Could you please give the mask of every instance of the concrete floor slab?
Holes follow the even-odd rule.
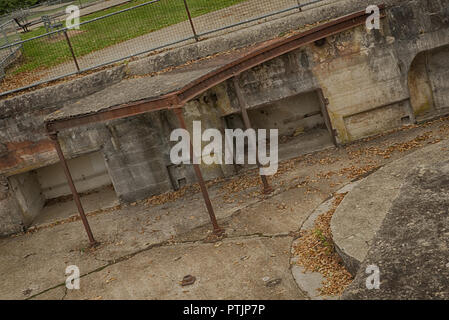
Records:
[[[308,272],[302,267],[293,264],[292,269],[292,273],[295,280],[300,287],[302,291],[306,292],[309,297],[314,300],[334,300],[338,297],[330,296],[321,296],[318,289],[322,287],[322,283],[324,278],[320,273],[316,272]]]
[[[81,278],[80,290],[71,290],[67,292],[66,299],[132,299],[193,299],[304,299],[305,297],[299,292],[288,268],[289,260],[289,255],[286,249],[291,241],[290,237],[264,238],[246,238],[227,240],[214,244],[182,244],[171,247],[161,247],[147,251],[136,257],[114,265],[97,273]],[[192,275],[196,277],[196,281],[193,285],[182,287],[180,283],[185,275]],[[275,279],[280,279],[280,283],[274,286],[268,285],[264,278]]]
[[[380,166],[401,158],[428,143],[449,138],[449,132],[443,130],[447,120],[398,131],[392,134],[338,148],[327,149],[292,160],[282,162],[277,174],[270,178],[276,193],[268,197],[260,195],[259,177],[252,171],[227,179],[209,184],[211,197],[220,224],[226,227],[228,237],[220,243],[207,244],[203,242],[211,229],[201,196],[198,192],[188,192],[176,201],[155,205],[144,202],[88,216],[94,235],[101,245],[93,250],[87,249],[88,242],[81,221],[64,221],[12,237],[0,239],[0,272],[3,276],[0,297],[4,299],[54,299],[132,298],[140,299],[187,298],[198,299],[220,297],[279,299],[293,299],[308,298],[305,292],[298,288],[291,274],[290,253],[292,241],[300,227],[313,211],[333,193],[354,179],[352,167],[363,173],[362,169],[375,163]],[[412,150],[393,152],[389,159],[376,155],[353,157],[370,148],[387,148],[398,143],[407,142],[429,130],[434,134]],[[81,291],[67,293],[63,286],[66,279],[65,268],[69,265],[77,265],[81,272]],[[178,283],[188,273],[197,276],[197,283],[183,292]],[[275,280],[269,285],[279,283],[273,287],[267,287],[263,279]]]
[[[53,203],[44,207],[34,221],[32,225],[38,227],[71,217],[79,215],[75,202],[71,199],[68,199]],[[84,209],[87,214],[94,211],[111,209],[120,205],[119,200],[112,186],[100,189],[88,194],[81,196],[81,201]]]
[[[337,296],[321,295],[319,290],[322,286],[325,279],[323,275],[318,272],[314,272],[308,271],[303,267],[297,264],[298,258],[295,254],[294,248],[298,245],[302,238],[298,238],[293,241],[292,246],[292,255],[291,259],[292,271],[293,276],[299,287],[302,291],[307,293],[308,297],[313,300],[334,300],[338,298]],[[337,191],[334,196],[321,203],[308,217],[301,226],[300,233],[314,228],[316,219],[321,215],[327,213],[333,206],[337,194],[343,194],[352,189],[359,183],[357,182],[352,182],[346,185]]]

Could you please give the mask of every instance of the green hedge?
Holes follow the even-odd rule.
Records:
[[[21,8],[32,6],[41,2],[43,2],[46,0],[1,0],[0,3],[0,15],[2,15],[12,11],[16,9]]]

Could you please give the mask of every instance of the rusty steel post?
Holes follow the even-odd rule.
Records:
[[[80,72],[80,68],[75,54],[71,43],[69,37],[66,30],[63,31],[64,34],[69,48],[73,59],[78,72]]]
[[[195,28],[191,15],[187,2],[187,0],[183,0],[184,2],[185,7],[191,27],[194,37],[197,42],[199,41],[199,38],[196,32]]]
[[[335,146],[338,146],[335,133],[333,128],[332,125],[328,111],[328,107],[327,107],[329,103],[328,99],[324,97],[323,91],[320,87],[317,91],[318,96],[320,104],[321,112],[321,113],[325,121],[325,124],[328,130],[331,137],[332,141]]]
[[[96,246],[98,243],[95,241],[86,216],[80,200],[80,198],[75,186],[65,158],[62,151],[60,144],[58,140],[57,133],[49,134],[51,140],[52,140],[63,168],[70,188],[79,212],[82,221],[90,242],[90,246]]]
[[[238,83],[236,76],[233,77],[233,82],[236,92],[240,107],[243,119],[246,129],[248,129],[252,128],[250,120],[247,111],[247,104],[245,98],[244,98]],[[267,177],[264,175],[260,174],[261,179],[263,184],[263,193],[265,194],[269,194],[273,192],[272,188],[269,184]],[[256,146],[256,163],[259,169],[262,167],[259,161],[257,144]]]
[[[209,214],[211,222],[213,226],[213,230],[214,234],[219,235],[223,234],[224,230],[219,227],[210,199],[207,188],[202,175],[200,168],[198,164],[193,164],[194,170],[205,202],[207,210]],[[179,122],[182,129],[186,130],[185,120],[183,115],[182,108],[173,109],[177,117]],[[190,151],[192,162],[193,162],[194,153],[193,152],[193,145],[190,139]]]

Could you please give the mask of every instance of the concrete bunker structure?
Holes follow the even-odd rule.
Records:
[[[320,43],[314,38],[297,47],[257,63],[209,84],[199,93],[186,99],[183,114],[189,131],[193,120],[201,120],[204,126],[221,130],[242,126],[238,99],[232,77],[238,74],[238,85],[245,98],[249,117],[254,127],[281,128],[280,154],[284,159],[336,144],[342,144],[418,121],[448,114],[449,8],[447,0],[424,1],[385,1],[385,14],[381,30],[366,31],[363,19],[356,24],[348,19],[344,28],[322,35]],[[336,19],[366,8],[370,1],[353,1],[345,0],[305,14],[298,13],[263,26],[197,44],[109,69],[72,81],[1,100],[0,141],[0,235],[7,235],[22,231],[34,223],[43,213],[43,207],[57,197],[69,195],[69,189],[61,182],[62,172],[54,146],[45,129],[44,120],[64,116],[64,110],[71,110],[74,114],[66,113],[68,118],[82,119],[100,111],[102,107],[87,110],[98,104],[109,107],[123,105],[134,107],[137,102],[171,92],[162,90],[155,83],[165,83],[179,90],[183,77],[191,80],[231,62],[273,45],[273,49],[288,37],[272,40],[281,32],[329,19]],[[58,137],[79,192],[88,193],[105,187],[111,200],[116,197],[121,201],[131,202],[181,187],[195,182],[195,171],[189,166],[174,166],[169,162],[170,132],[180,126],[176,117],[169,109],[170,103],[164,108],[123,118],[103,118],[101,122],[93,122],[60,131]],[[174,61],[175,55],[199,59],[223,51],[218,43],[212,43],[221,41],[240,49],[197,62],[204,68],[192,69]],[[205,180],[233,175],[241,168],[225,165],[201,166]],[[167,72],[149,77],[153,70],[175,67],[174,73]],[[248,47],[249,32],[257,46]],[[308,35],[306,29],[296,35]]]

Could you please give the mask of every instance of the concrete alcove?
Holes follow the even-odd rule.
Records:
[[[420,121],[449,113],[449,87],[447,84],[447,79],[449,76],[449,46],[444,46],[436,49],[421,52],[416,56],[411,64],[408,75],[408,85],[410,93],[410,100],[413,111],[417,120]]]
[[[322,109],[318,91],[312,91],[289,97],[276,101],[253,107],[248,110],[248,114],[251,124],[254,129],[278,129],[279,139],[279,160],[284,160],[296,157],[300,155],[312,152],[333,146],[333,140],[326,125]],[[243,121],[239,112],[225,117],[226,127],[232,129],[240,128],[244,129]]]
[[[66,182],[63,170],[59,162],[52,165],[30,171],[9,177],[10,184],[13,190],[22,212],[26,226],[43,224],[51,222],[55,220],[66,218],[77,213],[76,207],[71,198],[71,193],[69,187]],[[99,152],[93,152],[72,159],[68,161],[68,165],[73,171],[73,176],[76,188],[82,194],[83,202],[88,210],[92,210],[114,206],[118,203],[118,198],[112,186],[112,182],[107,170],[103,155]]]

